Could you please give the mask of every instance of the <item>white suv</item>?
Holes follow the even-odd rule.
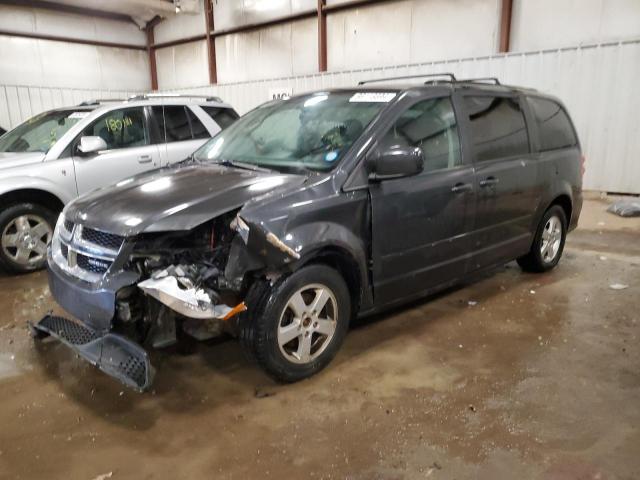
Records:
[[[67,202],[89,191],[112,184],[125,178],[184,160],[204,142],[237,119],[239,114],[218,98],[169,95],[144,95],[130,98],[126,101],[99,101],[85,102],[77,107],[56,109],[37,115],[0,137],[0,266],[11,272],[20,273],[43,268],[46,260],[46,248],[51,238],[57,216]]]

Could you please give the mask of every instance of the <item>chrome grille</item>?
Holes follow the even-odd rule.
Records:
[[[111,250],[119,250],[124,240],[124,237],[119,235],[108,233],[85,227],[82,231],[82,239],[88,242],[98,246],[107,248]]]
[[[111,261],[104,260],[90,257],[82,254],[77,254],[76,260],[78,267],[89,272],[103,274],[108,270],[112,263]]]

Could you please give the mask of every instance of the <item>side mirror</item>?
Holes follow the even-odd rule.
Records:
[[[107,145],[104,139],[98,136],[84,136],[80,138],[80,143],[77,148],[80,155],[86,155],[108,149]]]
[[[415,175],[423,171],[424,163],[424,156],[421,148],[417,147],[393,147],[385,151],[376,150],[367,160],[367,169],[370,180],[378,181],[387,179],[398,178]]]

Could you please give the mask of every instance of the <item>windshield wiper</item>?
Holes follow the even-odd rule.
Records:
[[[226,159],[221,159],[215,162],[217,164],[229,167],[233,167],[253,171],[267,172],[271,172],[274,170],[267,168],[258,166],[254,164],[242,162],[234,161]]]

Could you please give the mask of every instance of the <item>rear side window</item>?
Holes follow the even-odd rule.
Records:
[[[577,139],[574,131],[568,116],[562,107],[555,102],[544,99],[529,97],[529,101],[532,107],[538,127],[540,144],[541,151],[546,151],[570,147],[577,145]]]
[[[167,142],[171,142],[191,140],[192,136],[189,121],[184,106],[157,106],[153,106],[153,112],[158,124],[161,134],[163,131]]]
[[[203,124],[189,108],[186,108],[190,124],[191,124],[192,134],[193,138],[198,139],[203,138],[207,138],[211,136]]]
[[[509,97],[477,96],[465,96],[465,103],[469,116],[472,134],[472,138],[478,161],[485,161],[529,153],[529,142],[524,115],[517,99]]]
[[[219,125],[222,130],[226,128],[239,118],[238,114],[234,110],[230,108],[225,108],[205,106],[201,106],[202,109]]]

